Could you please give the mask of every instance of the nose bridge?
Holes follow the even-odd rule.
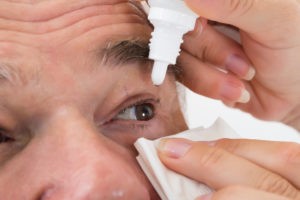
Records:
[[[54,170],[57,181],[54,185],[61,189],[54,191],[58,191],[67,186],[65,185],[71,186],[75,180],[79,182],[83,182],[87,180],[91,181],[91,174],[96,172],[94,170],[106,170],[103,168],[101,169],[96,167],[100,163],[105,162],[106,159],[113,156],[107,148],[104,136],[99,132],[97,130],[91,121],[85,116],[73,108],[60,108],[49,117],[39,129],[36,134],[37,136],[32,143],[33,148],[35,152],[39,151],[39,154],[35,154],[38,160],[46,165],[49,170]]]
[[[100,132],[95,126],[93,122],[77,110],[72,108],[61,108],[52,114],[51,116],[39,130],[36,134],[37,138],[35,142],[36,149],[43,149],[43,154],[50,160],[54,160],[61,166],[68,167],[67,171],[70,171],[76,168],[79,173],[82,168],[92,166],[99,162],[103,162],[106,158],[115,156],[107,147],[108,140]],[[66,174],[65,169],[62,169],[62,173]],[[84,161],[85,165],[81,165]]]
[[[90,147],[94,141],[95,142],[99,143],[105,138],[99,132],[91,119],[87,116],[83,114],[78,110],[68,107],[64,107],[59,109],[58,109],[50,115],[50,116],[37,131],[37,135],[48,140],[56,140],[56,142],[63,143],[63,146],[67,146],[71,143],[80,143],[80,146],[84,145],[88,142]]]
[[[134,188],[129,188],[129,186],[142,184],[137,179],[135,170],[131,169],[132,165],[125,162],[129,154],[122,152],[117,145],[104,137],[95,127],[91,121],[74,109],[64,109],[55,113],[49,120],[46,125],[40,129],[39,136],[36,140],[36,149],[43,149],[39,157],[43,157],[42,161],[49,171],[52,171],[56,181],[51,183],[47,180],[47,185],[53,186],[43,192],[43,199],[55,199],[59,200],[66,199],[82,200],[87,199],[124,199],[130,191],[141,196],[145,196],[145,191]],[[45,172],[41,170],[41,173]]]
[[[58,108],[50,113],[49,116],[45,122],[40,131],[47,132],[47,130],[51,130],[52,132],[56,132],[55,130],[59,129],[63,129],[67,132],[70,131],[70,128],[74,129],[71,131],[75,131],[74,127],[79,128],[85,126],[84,128],[93,127],[92,121],[88,117],[88,115],[83,114],[79,109],[69,106],[64,106]],[[47,129],[42,129],[45,128]]]

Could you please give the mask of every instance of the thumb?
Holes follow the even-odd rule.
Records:
[[[252,33],[265,30],[269,27],[274,27],[274,25],[279,25],[284,22],[288,18],[282,19],[282,14],[287,17],[291,15],[295,9],[295,1],[285,0],[286,1],[276,0],[185,0],[186,4],[199,15],[208,19],[235,26],[249,33]]]

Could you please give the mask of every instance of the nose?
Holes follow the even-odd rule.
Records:
[[[145,186],[144,188],[145,183],[133,158],[128,151],[114,142],[108,139],[100,133],[91,121],[75,110],[69,109],[62,109],[54,114],[43,126],[41,126],[35,136],[19,157],[23,157],[18,162],[19,169],[25,176],[15,183],[22,188],[30,183],[30,189],[19,190],[33,194],[29,199],[36,200],[83,200],[118,199],[148,199],[149,195]],[[20,199],[24,199],[23,195]]]

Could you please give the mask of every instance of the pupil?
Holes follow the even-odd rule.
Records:
[[[147,121],[151,120],[154,116],[154,109],[152,104],[146,103],[144,104],[143,104],[136,106],[136,108],[135,112],[137,120],[142,121]]]

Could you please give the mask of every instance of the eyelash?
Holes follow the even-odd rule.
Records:
[[[0,131],[0,145],[4,143],[8,143],[13,141],[15,140],[5,135],[1,132],[1,129]]]
[[[142,129],[143,129],[146,127],[145,122],[150,121],[154,118],[155,118],[156,114],[156,105],[161,101],[158,99],[144,99],[140,100],[135,101],[135,103],[131,104],[128,105],[130,106],[124,106],[124,108],[120,109],[120,111],[109,121],[105,124],[117,123],[118,122],[131,123],[131,125],[133,128],[138,127]],[[138,106],[142,105],[144,104],[148,104],[152,106],[153,108],[153,115],[154,115],[152,119],[146,121],[136,120],[135,120],[117,119],[117,116],[121,113],[127,109],[129,109]]]

